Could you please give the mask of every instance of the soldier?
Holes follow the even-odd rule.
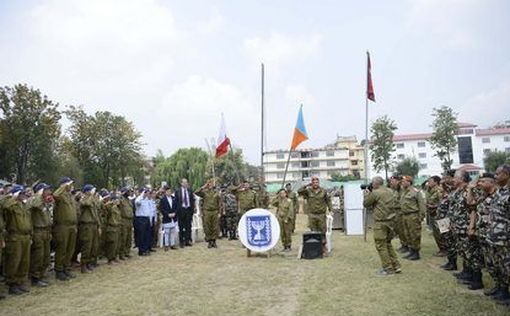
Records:
[[[65,281],[76,276],[71,271],[71,259],[74,252],[77,233],[77,222],[78,224],[77,212],[71,192],[73,188],[73,180],[68,177],[63,177],[60,182],[60,186],[53,194],[55,201],[55,205],[53,215],[54,224],[53,229],[53,238],[55,242],[55,265],[56,277],[58,280]]]
[[[152,190],[150,196],[150,202],[152,213],[151,224],[152,222],[152,230],[151,228],[152,236],[151,243],[150,252],[155,252],[158,246],[159,234],[160,236],[161,220],[159,202],[159,192],[155,190]]]
[[[291,221],[291,229],[292,233],[296,232],[295,231],[296,221],[297,214],[299,210],[298,198],[296,193],[292,191],[292,187],[291,183],[287,183],[285,186],[285,190],[287,194],[288,198],[292,199],[292,207],[293,205],[291,212],[292,216]]]
[[[441,237],[444,242],[445,251],[446,251],[448,260],[446,264],[442,265],[441,264],[441,268],[447,271],[452,271],[457,270],[457,264],[456,245],[455,236],[453,231],[451,227],[451,220],[452,216],[451,211],[451,205],[454,188],[452,176],[446,173],[441,180],[440,185],[441,183],[441,199],[437,209],[436,224],[438,224],[438,221],[442,220],[450,223],[448,230],[441,234]]]
[[[372,191],[366,189],[364,192],[364,200],[363,204],[365,208],[369,208],[373,210],[374,222],[374,240],[383,268],[376,273],[380,276],[387,276],[392,274],[401,272],[401,266],[391,242],[394,236],[394,227],[396,215],[395,205],[396,201],[395,194],[388,188],[384,186],[384,180],[380,177],[375,177],[372,181]]]
[[[235,194],[238,201],[239,209],[239,216],[243,216],[248,210],[260,207],[259,206],[258,199],[256,192],[254,190],[250,189],[250,185],[248,181],[244,181],[241,185],[233,190],[234,195]]]
[[[508,185],[510,178],[510,165],[505,164],[497,168],[495,176],[496,182],[498,187],[494,199],[491,204],[489,220],[490,224],[487,233],[487,241],[491,247],[491,257],[495,262],[496,274],[504,281],[499,283],[499,288],[492,297],[508,307],[510,304],[510,297],[508,289],[508,282],[510,279],[510,253],[509,249],[510,243],[510,237],[509,233],[510,227],[510,190]]]
[[[237,240],[237,235],[238,213],[238,204],[235,196],[232,192],[233,188],[230,186],[222,196],[222,212],[225,214],[227,230],[228,232],[229,240]]]
[[[118,246],[120,231],[121,214],[118,205],[118,198],[115,194],[111,194],[111,195],[107,192],[102,192],[103,204],[103,212],[106,214],[105,219],[106,220],[105,225],[106,230],[105,245],[105,255],[108,261],[108,265],[111,265],[115,263],[119,263],[117,258],[118,252]]]
[[[409,252],[408,242],[405,238],[403,222],[402,221],[402,211],[400,203],[401,191],[402,193],[401,186],[401,177],[398,175],[394,175],[390,177],[390,187],[395,197],[396,201],[394,205],[396,215],[395,220],[395,232],[399,239],[401,247],[397,251],[401,253],[405,253]]]
[[[419,252],[421,248],[421,224],[426,212],[425,203],[421,193],[417,189],[412,186],[413,181],[412,177],[407,175],[402,177],[401,187],[402,185],[402,192],[400,202],[402,213],[402,219],[405,237],[406,241],[408,242],[409,252],[404,258],[411,260],[419,260],[420,256]]]
[[[30,212],[25,206],[23,202],[25,198],[24,191],[24,187],[16,184],[11,190],[8,197],[3,202],[3,216],[5,223],[5,228],[6,232],[5,241],[6,245],[5,250],[5,260],[4,271],[7,285],[9,286],[9,294],[18,295],[31,291],[24,283],[28,277],[30,265],[30,247],[32,230],[32,226]]]
[[[79,236],[81,247],[81,255],[80,264],[82,273],[90,273],[92,270],[92,264],[97,261],[96,254],[97,256],[96,250],[99,242],[98,238],[100,233],[100,218],[98,206],[95,196],[95,187],[87,183],[82,189],[83,195],[80,201],[80,211],[79,224],[80,222]]]
[[[253,190],[257,193],[258,203],[258,207],[265,208],[263,209],[267,209],[269,208],[270,200],[269,195],[266,189],[265,188],[265,184],[262,182],[259,183],[254,185]]]
[[[0,187],[0,272],[3,271],[3,260],[2,253],[4,252],[5,246],[4,233],[5,235],[5,226],[3,216],[3,204],[10,196],[9,194],[12,186],[9,182],[2,187]],[[4,291],[3,286],[0,286],[0,299],[5,299],[6,295]],[[1,279],[0,282],[3,281],[3,276],[0,276]]]
[[[293,211],[294,207],[292,199],[287,196],[286,190],[282,188],[278,192],[271,205],[277,208],[276,213],[280,226],[280,236],[284,249],[283,251],[291,251],[292,235],[292,223]]]
[[[326,254],[326,246],[325,248],[326,241],[325,237],[326,229],[326,213],[332,211],[332,206],[330,197],[325,189],[321,188],[320,185],[319,178],[314,176],[311,180],[311,183],[298,189],[298,194],[302,196],[307,202],[308,217],[309,227],[311,231],[316,231],[322,233],[323,251]]]
[[[49,266],[50,260],[51,223],[49,206],[53,201],[51,193],[50,186],[44,183],[40,183],[35,186],[35,194],[28,200],[27,205],[28,209],[30,210],[33,229],[32,241],[30,254],[30,270],[32,285],[39,287],[46,287],[50,284],[45,279],[47,270]]]
[[[429,218],[431,222],[433,233],[434,238],[439,250],[439,251],[433,254],[434,256],[439,257],[443,257],[447,255],[447,252],[444,245],[444,241],[439,230],[439,227],[437,223],[438,215],[437,211],[439,204],[441,200],[441,193],[439,185],[441,180],[440,176],[433,176],[427,180],[426,201],[426,205]]]
[[[119,207],[121,212],[122,224],[122,228],[119,247],[120,249],[120,259],[122,260],[125,258],[131,258],[132,237],[133,223],[133,205],[130,196],[132,192],[127,188],[121,188],[121,195]]]
[[[205,239],[208,243],[208,248],[217,248],[216,241],[218,237],[218,230],[220,211],[220,205],[221,201],[220,194],[215,191],[211,178],[206,183],[206,184],[196,191],[195,194],[200,197],[203,201],[202,214],[204,227]]]

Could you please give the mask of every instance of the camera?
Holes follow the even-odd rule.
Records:
[[[361,184],[360,187],[361,190],[367,190],[371,191],[373,190],[373,186],[371,182],[370,184]]]

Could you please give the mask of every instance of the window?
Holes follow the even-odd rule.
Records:
[[[420,149],[421,148],[426,147],[426,143],[424,142],[418,142],[417,145]]]
[[[458,137],[458,146],[459,160],[460,164],[473,163],[473,155],[472,142],[471,137],[467,136],[465,137]]]
[[[397,148],[399,149],[404,148],[404,143],[397,143],[396,145],[396,149]]]
[[[277,173],[277,178],[279,179],[283,179],[284,173],[279,173],[281,172]]]
[[[327,151],[326,152],[326,156],[329,157],[333,157],[335,153],[333,152],[335,151],[329,150]]]
[[[504,138],[504,142],[510,142],[510,136],[505,136]]]
[[[418,154],[419,158],[426,158],[427,157],[426,153],[420,153]]]
[[[354,160],[352,162],[351,160],[351,165],[356,166],[358,165],[358,161]]]
[[[423,164],[420,164],[420,169],[425,169],[429,166],[425,163],[421,163]]]
[[[291,154],[291,158],[298,158],[299,157],[299,153],[297,152],[292,152]]]
[[[292,162],[291,165],[292,168],[299,168],[300,164],[299,162]]]
[[[483,153],[486,155],[490,154],[491,150],[487,148],[483,150]]]
[[[350,157],[354,157],[355,156],[355,152],[353,151],[349,151],[349,155]]]
[[[319,157],[319,152],[318,151],[315,151],[311,152],[311,157]]]
[[[320,176],[320,172],[312,172],[311,175],[315,177],[319,177]]]
[[[276,156],[277,159],[284,159],[284,154],[282,153],[278,153]]]
[[[327,161],[327,166],[330,167],[334,167],[335,165],[335,161]]]
[[[508,148],[505,148],[505,152],[510,153],[510,147],[506,147]]]
[[[310,167],[309,166],[309,162],[307,161],[302,161],[301,163],[301,167],[304,168]]]
[[[285,163],[281,162],[283,163],[277,163],[277,169],[281,169],[285,168]]]
[[[303,171],[302,174],[302,179],[308,178],[309,176],[309,172],[307,171]]]
[[[308,151],[302,151],[301,154],[301,158],[307,158],[311,157],[311,153]]]
[[[397,158],[401,160],[405,159],[405,155],[403,154],[399,154],[398,153]]]
[[[319,161],[311,161],[311,167],[319,167]]]
[[[486,137],[484,138],[482,138],[482,143],[490,143],[490,138]]]

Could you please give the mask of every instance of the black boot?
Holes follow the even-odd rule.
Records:
[[[497,283],[494,287],[488,290],[484,291],[484,295],[488,296],[492,296],[491,297],[497,294],[498,293],[499,293],[501,286],[498,284]]]
[[[408,246],[406,246],[402,245],[399,249],[397,249],[398,252],[403,254],[409,252],[409,250]]]
[[[449,256],[448,258],[448,262],[445,264],[441,266],[441,268],[447,271],[453,271],[457,270],[457,261],[455,256]]]
[[[212,243],[212,247],[217,248],[216,240],[213,240]]]
[[[207,248],[212,248],[213,246],[212,245],[212,241],[208,241],[208,244]]]
[[[469,286],[468,287],[469,290],[478,290],[483,288],[482,274],[481,270],[474,270],[472,276],[473,274],[472,280]]]
[[[500,291],[493,296],[491,297],[494,299],[500,301],[504,301],[510,299],[510,295],[508,289],[508,285],[504,284],[506,285],[504,285],[500,287]]]
[[[67,275],[62,271],[56,271],[56,274],[55,275],[57,280],[64,281],[68,281],[69,279]]]
[[[410,255],[406,256],[405,258],[412,261],[415,261],[420,259],[419,251],[412,249],[411,248]]]
[[[463,262],[463,270],[462,268],[461,272],[455,273],[453,274],[456,278],[461,279],[465,279],[471,276],[470,268],[467,266],[466,262]]]

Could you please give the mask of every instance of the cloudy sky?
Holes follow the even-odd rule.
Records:
[[[476,123],[484,128],[510,115],[510,1],[500,0],[304,1],[254,1],[60,0],[0,1],[0,86],[26,83],[37,88],[62,105],[83,105],[87,112],[107,110],[124,115],[143,133],[146,155],[154,155],[158,148],[168,155],[179,147],[194,146],[206,147],[204,138],[217,138],[222,111],[225,116],[228,133],[235,145],[242,148],[250,162],[259,163],[260,133],[260,62],[266,64],[267,149],[288,148],[299,106],[304,104],[304,116],[310,139],[303,147],[322,146],[333,141],[337,134],[364,136],[364,100],[366,81],[366,49],[371,51],[373,77],[377,103],[370,105],[370,121],[386,113],[397,122],[400,133],[429,131],[431,108],[445,104],[454,108],[459,114],[460,121]]]

